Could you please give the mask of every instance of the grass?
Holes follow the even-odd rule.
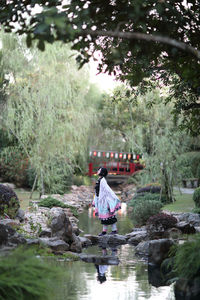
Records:
[[[18,197],[20,201],[20,208],[24,210],[27,210],[30,205],[30,200],[39,200],[39,192],[35,191],[34,192],[32,196],[32,199],[29,198],[31,192],[26,190],[22,189],[19,188],[14,190]]]
[[[176,200],[174,203],[165,205],[163,208],[163,210],[166,210],[174,212],[191,212],[192,210],[195,206],[195,204],[193,200],[193,195],[191,194],[185,194],[178,192],[180,191],[175,190],[174,192]]]

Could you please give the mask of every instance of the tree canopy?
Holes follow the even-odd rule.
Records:
[[[128,80],[132,87],[137,85],[147,78],[153,76],[154,80],[160,79],[172,87],[170,102],[175,95],[175,113],[185,113],[185,124],[194,134],[199,132],[200,125],[198,120],[200,104],[199,100],[200,88],[199,84],[200,72],[200,5],[199,0],[161,0],[157,1],[153,0],[78,0],[68,1],[54,0],[50,1],[40,0],[28,0],[24,1],[12,0],[8,1],[1,1],[0,8],[0,22],[4,27],[6,31],[14,31],[19,34],[27,34],[27,45],[31,46],[32,40],[37,40],[38,46],[43,51],[45,47],[45,41],[52,43],[57,40],[72,43],[72,48],[79,51],[77,59],[81,65],[89,61],[90,57],[97,51],[101,51],[99,71],[113,73],[123,80]]]
[[[1,155],[20,152],[21,156],[21,161],[27,158],[30,166],[37,176],[38,180],[38,185],[45,186],[52,191],[63,190],[70,185],[70,179],[75,168],[85,168],[84,162],[87,160],[87,146],[88,132],[95,113],[93,105],[89,105],[93,92],[90,87],[88,66],[78,70],[76,60],[72,57],[73,53],[69,47],[58,42],[53,45],[47,46],[44,53],[33,47],[29,52],[23,40],[16,37],[17,36],[2,33],[0,36],[2,42],[1,57],[1,67],[9,79],[7,85],[2,88],[5,93],[5,98],[2,102],[2,108],[0,114],[0,123],[2,127],[0,130],[7,133],[11,140],[14,136],[15,144],[11,145],[6,141],[2,143],[5,149],[1,149]]]

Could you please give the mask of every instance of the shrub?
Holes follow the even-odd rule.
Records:
[[[180,166],[180,171],[182,179],[193,178],[198,177],[198,169],[200,165],[200,152],[195,151],[193,152],[189,152],[185,153],[180,156],[178,161]]]
[[[0,184],[0,215],[4,216],[4,214],[8,215],[11,218],[15,218],[17,212],[20,206],[18,198],[15,192],[9,187]]]
[[[83,176],[79,175],[74,175],[73,178],[73,184],[77,186],[85,185],[84,184],[84,180]]]
[[[166,198],[163,194],[160,198],[160,194],[153,193],[155,194],[149,193],[139,193],[138,195],[137,193],[129,203],[129,206],[133,206],[133,207],[140,201],[150,201],[148,200],[155,201],[161,201],[162,203],[166,203]]]
[[[197,208],[200,208],[200,187],[199,187],[197,188],[196,188],[193,195],[193,199]]]
[[[200,236],[199,233],[193,241],[188,241],[181,245],[173,247],[170,251],[173,256],[175,253],[173,269],[177,274],[180,278],[191,279],[195,277],[200,275],[200,250],[199,252],[200,246]]]
[[[54,207],[69,208],[70,208],[70,209],[74,216],[78,216],[78,214],[77,209],[72,206],[66,204],[56,199],[49,196],[49,197],[46,198],[39,201],[38,206],[42,207],[46,207],[50,208]]]
[[[192,209],[192,212],[195,213],[200,214],[200,208],[196,208],[196,207]]]
[[[162,203],[158,201],[146,200],[140,200],[133,208],[132,215],[134,224],[136,224],[140,226],[143,225],[145,225],[147,220],[153,215],[157,214],[160,210],[162,207]]]
[[[61,280],[61,272],[56,267],[49,266],[39,259],[34,256],[32,251],[19,248],[6,257],[1,255],[0,264],[0,300],[12,300],[16,299],[21,300],[29,299],[31,300],[48,299],[49,293],[49,289],[54,286],[54,280],[56,280],[58,276]]]
[[[177,222],[177,219],[174,217],[168,214],[163,213],[159,213],[159,214],[151,216],[148,220],[147,223],[148,226],[154,225],[157,228],[159,228],[161,225],[165,230],[169,228],[173,228]]]

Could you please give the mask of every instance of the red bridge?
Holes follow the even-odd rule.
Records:
[[[89,155],[90,159],[89,166],[89,170],[88,175],[91,176],[95,174],[96,174],[97,170],[99,167],[103,167],[107,168],[109,174],[112,175],[125,175],[129,176],[136,172],[136,171],[140,170],[144,168],[144,164],[143,166],[141,162],[142,156],[143,155],[124,152],[107,151],[102,151],[92,150],[94,151],[90,151]]]

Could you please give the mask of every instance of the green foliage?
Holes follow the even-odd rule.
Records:
[[[162,207],[163,206],[161,202],[152,200],[140,200],[139,202],[135,203],[135,205],[133,208],[132,215],[132,219],[135,225],[140,225],[138,226],[145,225],[148,219],[152,216],[159,213],[159,212]]]
[[[71,178],[75,168],[85,169],[88,134],[93,119],[95,103],[90,102],[92,96],[89,81],[88,70],[86,66],[79,71],[73,56],[74,52],[70,51],[69,46],[58,43],[46,47],[45,54],[34,48],[28,51],[23,40],[1,32],[2,46],[2,65],[7,73],[13,75],[13,81],[10,81],[6,88],[8,96],[4,110],[1,111],[0,117],[9,138],[15,138],[19,153],[28,160],[29,165],[37,177],[37,186],[43,194],[46,191],[52,193],[63,193],[67,191],[72,182]],[[14,163],[12,173],[14,173]]]
[[[72,206],[71,206],[60,201],[56,199],[49,196],[49,197],[46,198],[39,201],[38,206],[42,207],[46,207],[50,208],[54,207],[69,208],[72,212],[74,216],[78,216],[78,212],[77,209]]]
[[[200,207],[197,208],[197,207],[193,208],[192,211],[194,213],[196,213],[200,214]]]
[[[19,248],[7,256],[8,257],[1,256],[0,261],[0,300],[13,300],[17,299],[22,300],[28,299],[33,300],[45,298],[47,299],[49,292],[52,288],[54,280],[59,276],[61,276],[61,273],[57,267],[50,267],[39,259],[35,257],[32,250],[26,250],[22,248]]]
[[[195,276],[200,275],[200,250],[199,252],[200,246],[200,234],[196,235],[193,241],[188,241],[181,245],[179,245],[170,250],[171,251],[171,255],[175,255],[174,260],[173,268],[176,273],[180,278],[189,279],[193,279]]]
[[[43,2],[39,0],[20,2],[14,0],[10,3],[0,3],[0,24],[9,32],[13,30],[21,35],[25,33],[28,48],[37,40],[37,47],[43,51],[47,42],[52,43],[59,40],[66,43],[70,42],[73,49],[78,50],[77,60],[81,66],[89,60],[95,50],[101,51],[101,60],[98,71],[112,72],[123,80],[128,81],[133,88],[141,82],[145,84],[148,78],[152,76],[157,83],[161,77],[161,82],[169,85],[171,89],[171,97],[167,100],[174,103],[174,111],[185,118],[183,124],[194,133],[199,134],[199,80],[200,68],[198,63],[200,46],[198,17],[200,13],[199,2],[194,0],[183,5],[182,0],[168,1],[122,1],[97,1],[75,0],[66,4],[59,0]],[[35,6],[43,8],[36,14],[32,14],[30,8]],[[19,28],[12,23],[20,24]],[[16,50],[12,43],[12,51]],[[159,39],[164,37],[164,43]],[[30,22],[26,22],[28,16]]]
[[[13,182],[18,186],[25,186],[26,184],[26,171],[28,164],[26,157],[20,150],[17,146],[10,146],[3,148],[3,149],[0,154],[0,175],[3,181]]]
[[[200,208],[200,187],[199,187],[197,188],[196,188],[193,194],[193,199],[197,208]]]
[[[2,216],[7,215],[11,218],[15,218],[17,212],[20,206],[18,198],[14,191],[9,187],[0,184],[0,215]]]
[[[155,201],[161,201],[164,205],[166,202],[166,197],[163,195],[158,194],[154,193],[139,193],[138,195],[137,193],[129,203],[130,206],[134,207],[138,202],[143,201],[150,201],[148,200]]]
[[[182,179],[195,178],[200,178],[200,152],[187,152],[183,154],[178,158],[178,162],[180,171],[180,175]]]

